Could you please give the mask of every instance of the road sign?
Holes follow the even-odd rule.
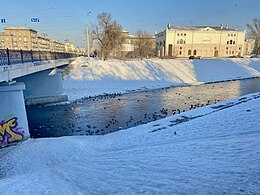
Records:
[[[40,19],[38,18],[31,18],[31,22],[36,23],[40,22]]]
[[[1,23],[6,23],[6,19],[1,19]]]

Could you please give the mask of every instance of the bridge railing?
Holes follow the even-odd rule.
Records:
[[[51,60],[63,59],[70,58],[74,58],[80,56],[80,54],[72,53],[43,51],[22,50],[14,50],[4,49],[0,49],[0,66],[11,65],[22,63],[33,62]]]

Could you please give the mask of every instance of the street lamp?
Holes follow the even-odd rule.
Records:
[[[89,38],[88,25],[88,16],[92,13],[90,12],[89,11],[86,17],[86,33],[87,47],[87,55],[89,60],[89,55],[90,57],[89,52]]]

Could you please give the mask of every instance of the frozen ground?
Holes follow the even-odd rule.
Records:
[[[0,184],[1,194],[142,194],[249,194],[259,194],[260,188],[260,92],[236,99],[189,111],[147,124],[103,136],[94,136],[68,137],[41,139],[32,139],[14,147],[5,148],[0,150]]]
[[[70,100],[78,99],[87,96],[99,95],[105,93],[115,93],[122,92],[122,93],[134,90],[140,90],[167,87],[172,85],[195,84],[203,82],[217,81],[242,78],[246,78],[254,76],[260,76],[260,59],[214,59],[192,60],[175,59],[171,60],[162,60],[158,59],[140,60],[125,61],[113,60],[104,61],[92,59],[88,61],[85,57],[78,57],[66,70],[67,74],[63,77],[63,84],[66,94],[68,94]]]

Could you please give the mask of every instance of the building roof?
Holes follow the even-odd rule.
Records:
[[[25,27],[6,27],[5,30],[28,30],[36,32],[38,31]]]
[[[239,31],[238,29],[230,28],[223,26],[173,26],[169,27],[169,30],[197,30],[207,28],[211,28],[215,30],[228,31]]]

